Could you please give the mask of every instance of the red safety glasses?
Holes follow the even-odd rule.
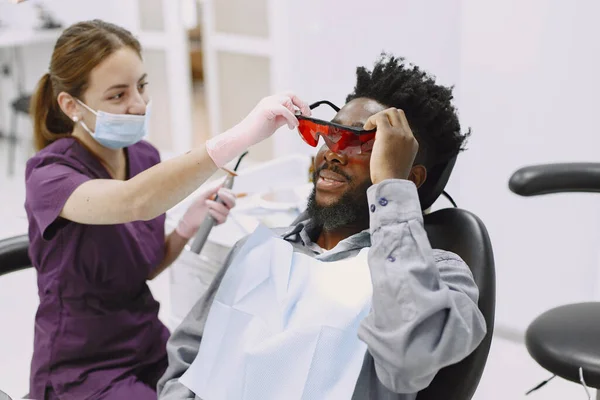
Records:
[[[363,129],[346,126],[331,122],[300,115],[296,115],[299,122],[298,130],[300,135],[305,142],[312,147],[316,147],[319,141],[319,137],[323,137],[325,143],[330,150],[336,153],[351,155],[370,153],[372,149],[375,138],[375,129],[367,131]],[[311,110],[323,104],[327,104],[337,112],[341,109],[328,101],[320,101],[310,105]]]

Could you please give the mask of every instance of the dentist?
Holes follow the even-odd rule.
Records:
[[[158,318],[159,303],[154,299],[147,284],[175,260],[208,213],[222,223],[236,200],[231,193],[216,186],[206,189],[190,207],[174,231],[165,237],[165,212],[193,192],[218,169],[253,145],[269,137],[281,126],[295,127],[298,123],[294,113],[297,107],[305,115],[311,114],[307,105],[291,94],[264,98],[238,125],[208,141],[204,146],[162,163],[157,150],[145,140],[151,105],[146,89],[148,82],[142,59],[140,43],[127,30],[106,22],[95,20],[78,23],[66,29],[56,43],[48,73],[41,78],[32,102],[35,141],[38,153],[28,161],[26,169],[26,208],[29,224],[30,256],[37,273],[40,303],[35,320],[34,352],[31,366],[30,397],[38,399],[156,399],[155,384],[167,367],[166,342],[170,333]],[[209,200],[216,193],[225,201],[225,206]]]

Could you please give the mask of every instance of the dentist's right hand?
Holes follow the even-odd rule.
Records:
[[[298,108],[303,116],[311,116],[311,111],[307,103],[301,100],[292,93],[284,93],[263,98],[251,112],[237,125],[225,132],[207,141],[206,149],[216,166],[220,168],[240,155],[250,147],[272,136],[274,132],[287,123],[290,129],[297,128],[298,122],[295,113]]]

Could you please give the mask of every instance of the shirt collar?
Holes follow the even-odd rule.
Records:
[[[316,242],[314,242],[320,233],[321,227],[316,225],[311,219],[307,219],[298,223],[286,231],[282,236],[282,238],[288,241],[300,244],[312,250],[317,254],[321,254],[325,252]],[[335,248],[330,250],[331,251],[338,249],[342,251],[357,249],[371,246],[370,233],[369,229],[366,229],[341,241]]]

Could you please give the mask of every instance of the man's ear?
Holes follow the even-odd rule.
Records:
[[[414,165],[412,168],[408,178],[410,180],[415,184],[417,188],[420,188],[426,180],[427,176],[427,170],[424,166],[419,164],[420,165]]]

